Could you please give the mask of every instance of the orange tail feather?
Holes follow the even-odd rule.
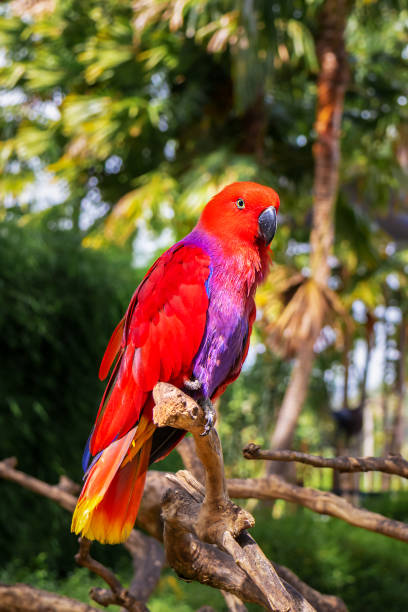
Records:
[[[104,450],[100,458],[90,471],[73,515],[71,530],[89,539],[95,539],[103,543],[119,543],[127,539],[134,524],[142,496],[150,455],[153,434],[155,427],[153,423],[142,417],[135,434],[135,428],[119,440],[111,444],[108,448]]]

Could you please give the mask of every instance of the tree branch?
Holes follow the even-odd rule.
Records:
[[[253,602],[270,609],[268,602],[260,590],[244,570],[239,567],[231,555],[217,547],[200,540],[194,531],[189,530],[201,510],[205,489],[189,472],[181,471],[175,476],[156,471],[150,471],[147,476],[144,494],[136,523],[158,540],[165,538],[170,565],[180,574],[186,578],[209,584],[216,588],[224,589],[228,583],[228,592],[245,601]],[[72,512],[76,503],[76,497],[61,489],[61,485],[52,486],[15,469],[16,460],[5,460],[0,462],[0,476],[56,501],[63,507]],[[320,594],[303,582],[287,568],[273,564],[283,586],[292,600],[300,593],[320,612],[344,612],[346,608],[340,599],[329,595]],[[129,552],[138,550],[139,556],[134,558],[134,565],[144,566],[145,576],[153,570],[144,562],[140,564],[140,552],[146,549],[140,545],[139,539],[147,537],[137,531],[133,531],[125,545]],[[231,503],[223,487],[224,479],[217,476],[212,488],[218,496],[221,492],[234,510],[230,519],[233,523],[234,512],[245,513],[240,515],[240,522],[252,519],[250,515]],[[100,588],[98,595],[100,601],[112,601],[112,594]],[[147,598],[146,594],[128,589],[138,601],[145,602]],[[297,600],[291,610],[310,609],[309,603],[302,604]],[[235,481],[227,481],[229,493],[235,495],[237,490]],[[218,457],[218,469],[223,467],[221,451]],[[223,534],[220,521],[214,532]],[[198,422],[196,434],[201,433],[203,427]],[[204,512],[202,516],[203,530],[207,520]],[[193,440],[188,439],[191,457],[191,445]],[[75,489],[75,484],[71,483],[68,488]],[[195,512],[193,510],[192,498],[196,505]],[[163,521],[159,515],[163,509]],[[298,592],[295,596],[292,586]],[[199,443],[206,439],[200,437]],[[241,548],[243,542],[236,544]],[[165,490],[165,499],[161,501]]]
[[[231,560],[230,556],[214,548],[201,542],[196,538],[191,538],[186,545],[191,548],[188,554],[197,556],[197,563],[191,566],[191,578],[206,583],[206,571],[210,567],[213,573],[213,587],[218,581],[221,589],[227,573],[233,586],[230,592],[235,592],[247,601],[252,601],[262,606],[264,602],[262,595],[245,573]],[[160,516],[163,491],[170,491],[174,486],[168,479],[169,475],[159,471],[152,471],[148,473],[143,497],[137,520],[137,524],[160,541],[163,537],[163,523]],[[65,508],[72,512],[76,503],[75,496],[59,496],[59,486],[52,486],[15,469],[16,459],[7,459],[0,462],[0,477],[16,482],[20,485],[55,501]],[[344,612],[345,606],[341,600],[333,596],[320,594],[304,583],[287,568],[274,564],[276,571],[287,583],[292,584],[311,601],[310,592],[317,594],[317,602],[320,596],[320,604],[315,606],[318,611]],[[137,538],[144,535],[134,530],[125,545],[131,543],[135,533]],[[182,555],[184,545],[180,542],[179,547]],[[203,549],[205,554],[200,554]]]
[[[316,467],[325,468],[331,468],[343,472],[356,472],[379,471],[408,478],[408,462],[399,454],[389,454],[385,457],[363,457],[341,456],[333,458],[327,458],[290,450],[263,450],[258,446],[251,443],[246,446],[243,450],[243,454],[246,459],[252,460],[256,460],[260,459],[273,461],[298,462]]]
[[[97,588],[91,588],[90,595],[92,599],[101,605],[106,606],[112,604],[122,606],[130,612],[147,612],[148,610],[146,606],[135,599],[135,597],[126,589],[122,585],[113,572],[97,561],[90,556],[90,550],[91,542],[84,537],[80,537],[79,540],[80,547],[75,559],[78,565],[85,567],[99,576],[109,585],[110,590]]]
[[[58,594],[35,588],[25,584],[18,583],[13,585],[0,584],[0,610],[10,612],[35,612],[42,611],[65,612],[94,612],[98,609],[81,602],[68,597],[58,595]]]
[[[268,500],[273,499],[280,499],[299,504],[315,512],[339,518],[353,525],[403,541],[408,543],[408,525],[367,510],[355,507],[344,499],[332,493],[290,484],[279,476],[271,475],[263,478],[253,479],[229,479],[228,484],[228,490],[231,497],[245,499],[252,498]]]
[[[51,499],[70,512],[74,510],[76,503],[76,497],[69,493],[58,485],[50,485],[36,478],[15,469],[17,462],[16,458],[12,457],[0,461],[0,478],[12,481],[22,486],[27,489]]]
[[[217,545],[219,552],[227,552],[235,564],[245,572],[262,595],[265,607],[270,610],[313,610],[312,606],[293,587],[287,590],[270,562],[264,555],[254,540],[246,533],[245,529],[254,525],[254,519],[250,514],[231,502],[228,496],[224,468],[222,450],[218,435],[214,427],[206,437],[201,435],[206,423],[205,412],[197,403],[178,389],[166,383],[158,383],[152,392],[156,405],[153,411],[154,422],[159,426],[170,426],[192,432],[197,455],[204,467],[205,473],[205,488],[187,472],[182,471],[170,479],[182,486],[183,490],[171,490],[167,492],[163,501],[162,516],[164,520],[164,541],[168,559],[178,573],[187,576],[190,572],[191,562],[197,559],[195,554],[179,556],[179,543],[183,540],[188,544],[195,536],[203,542]],[[232,582],[228,580],[221,588],[234,593]],[[211,569],[215,566],[206,564],[207,581],[211,584]]]
[[[227,605],[229,612],[246,612],[247,608],[240,599],[231,593],[226,591],[221,591]]]
[[[132,611],[146,610],[147,608],[143,605],[148,599],[158,582],[162,568],[165,562],[164,552],[160,544],[140,532],[133,530],[130,537],[124,544],[133,559],[134,574],[129,591],[124,588],[110,570],[89,556],[89,541],[80,538],[80,551],[76,557],[78,564],[88,568],[103,578],[110,585],[111,591],[104,589],[91,589],[90,595],[93,600],[102,605],[118,604]],[[66,477],[62,477],[58,485],[50,485],[38,479],[15,469],[17,461],[14,457],[0,461],[0,477],[19,484],[24,487],[47,498],[51,499],[70,512],[74,510],[77,499],[71,492],[78,492],[79,486]],[[151,523],[153,531],[161,524],[159,515]],[[154,484],[150,489],[150,493],[155,490]],[[145,515],[149,516],[150,513],[145,511]]]
[[[191,564],[191,572],[189,579],[208,583],[207,575],[210,570],[212,574],[211,584],[217,588],[222,588],[227,578],[231,588],[230,592],[239,595],[247,601],[251,601],[263,606],[265,601],[257,588],[244,572],[238,568],[234,561],[226,553],[217,550],[214,546],[203,543],[196,537],[185,538],[183,533],[182,538],[177,543],[177,550],[182,558],[183,568],[185,564],[185,558],[196,558],[195,562]],[[151,470],[148,475],[144,494],[137,521],[138,525],[162,541],[163,535],[163,523],[160,517],[163,491],[170,493],[175,488],[165,473]],[[58,486],[52,486],[15,469],[16,460],[6,460],[0,461],[0,476],[53,500],[63,507],[72,512],[77,501],[74,496],[61,495]],[[145,536],[134,530],[125,545],[133,548],[137,538]],[[100,600],[104,597],[107,602],[109,590],[103,594],[100,589],[98,596]],[[171,510],[176,507],[169,501]],[[167,520],[166,524],[168,529],[171,521]],[[177,565],[172,563],[177,572]],[[146,601],[141,596],[140,601]]]
[[[304,582],[293,572],[287,567],[274,563],[274,566],[278,574],[282,580],[291,585],[311,603],[318,612],[347,612],[347,608],[343,601],[338,597],[332,595],[322,594],[314,589]]]
[[[197,456],[196,452],[195,447],[194,439],[190,437],[186,437],[177,445],[176,449],[180,456],[187,470],[200,482],[205,483],[205,472],[203,464]]]

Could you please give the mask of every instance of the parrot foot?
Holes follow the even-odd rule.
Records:
[[[214,425],[216,418],[216,412],[212,403],[208,398],[203,399],[198,402],[205,412],[206,422],[204,429],[200,436],[206,436],[210,432]]]
[[[183,386],[189,391],[197,391],[201,390],[202,386],[202,382],[195,378],[193,379],[185,380],[184,384]]]

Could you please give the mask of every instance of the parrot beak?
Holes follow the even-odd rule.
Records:
[[[271,206],[264,210],[261,214],[258,219],[258,228],[259,236],[264,240],[267,245],[271,242],[275,234],[277,226],[277,215],[275,207]]]

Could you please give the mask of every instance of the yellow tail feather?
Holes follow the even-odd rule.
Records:
[[[78,501],[72,520],[71,531],[80,534],[89,539],[95,539],[103,543],[117,543],[126,540],[134,524],[142,496],[146,474],[149,462],[152,439],[155,428],[153,423],[142,417],[134,434],[134,430],[105,449],[99,459],[90,471]]]

